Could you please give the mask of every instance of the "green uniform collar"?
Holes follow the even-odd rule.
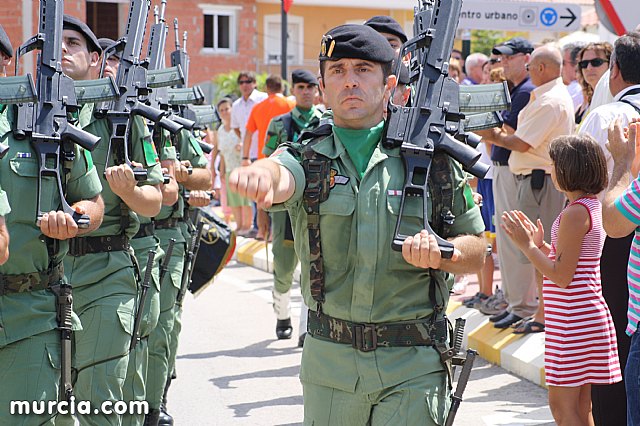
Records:
[[[381,121],[378,125],[369,129],[348,129],[334,126],[333,131],[346,150],[356,169],[360,176],[363,177],[364,173],[376,147],[380,141],[385,121]]]

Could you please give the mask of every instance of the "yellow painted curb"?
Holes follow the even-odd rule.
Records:
[[[446,311],[446,314],[449,316],[457,309],[462,306],[462,302],[449,300]]]
[[[254,264],[253,259],[254,255],[260,251],[265,249],[265,241],[260,241],[254,240],[243,245],[237,249],[237,260],[242,263],[253,266]]]
[[[468,347],[477,350],[484,359],[496,365],[500,365],[501,359],[501,350],[511,343],[520,338],[520,335],[513,334],[511,328],[505,329],[499,329],[495,328],[493,323],[487,322],[469,333],[468,338]]]
[[[540,368],[540,380],[539,385],[543,387],[548,389],[548,387],[546,384],[546,376],[544,367]]]

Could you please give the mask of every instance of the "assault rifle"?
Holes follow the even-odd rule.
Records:
[[[176,301],[177,305],[181,305],[186,292],[190,285],[193,268],[196,259],[200,244],[200,239],[205,223],[199,218],[199,209],[194,220],[198,224],[196,225],[189,220],[187,222],[189,229],[190,240],[188,243],[187,251],[183,270],[181,286]],[[188,214],[186,211],[185,216],[186,218]]]
[[[423,197],[423,228],[436,237],[443,258],[450,258],[453,254],[453,245],[436,234],[429,224],[427,212],[428,177],[434,153],[442,151],[461,163],[464,169],[479,177],[484,177],[489,167],[477,161],[481,155],[475,148],[482,138],[472,133],[465,132],[464,122],[465,117],[460,100],[460,89],[458,83],[448,77],[449,60],[463,0],[440,1],[436,0],[420,0],[414,16],[414,37],[403,45],[396,63],[396,74],[400,69],[402,58],[408,54],[412,55],[410,76],[415,84],[415,92],[410,107],[402,107],[389,103],[383,146],[390,148],[399,147],[405,168],[405,180],[398,219],[396,224],[392,246],[393,250],[400,251],[404,240],[408,237],[400,232],[407,197]],[[471,95],[467,106],[471,112],[483,113],[509,107],[508,94],[502,84],[498,100],[508,100],[500,105],[495,101],[483,107],[481,95],[476,102]]]
[[[14,129],[14,138],[21,139],[29,138],[38,158],[39,166],[36,223],[39,223],[42,216],[42,195],[43,178],[52,177],[56,180],[63,212],[70,214],[80,228],[87,228],[91,222],[89,216],[77,212],[67,203],[61,176],[61,169],[68,170],[75,157],[73,142],[91,152],[101,139],[70,124],[67,118],[69,113],[76,113],[79,108],[73,80],[64,74],[61,67],[62,53],[63,15],[63,0],[40,0],[40,32],[28,40],[16,50],[16,76],[19,72],[19,64],[21,56],[33,50],[40,50],[35,83],[29,74],[19,90],[26,96],[29,91],[33,91],[30,99],[17,105],[17,118]]]
[[[180,125],[166,118],[166,112],[145,104],[150,88],[148,81],[147,70],[140,60],[140,56],[150,5],[150,0],[131,0],[130,4],[127,27],[125,36],[104,51],[101,75],[104,70],[107,58],[117,52],[122,52],[116,80],[119,90],[120,96],[118,100],[103,104],[99,111],[99,115],[106,116],[110,123],[112,129],[106,161],[107,166],[114,147],[118,155],[117,161],[128,165],[133,170],[136,181],[143,181],[147,179],[147,170],[141,167],[134,167],[129,158],[130,117],[137,114],[157,124],[175,134],[181,129]]]
[[[167,0],[162,0],[160,11],[156,5],[154,8],[154,16],[155,22],[151,27],[151,34],[149,40],[147,59],[148,65],[148,83],[153,89],[148,98],[149,105],[164,111],[171,113],[170,109],[168,93],[168,87],[178,85],[184,83],[185,76],[179,64],[168,68],[165,67],[165,47],[168,29],[164,17]],[[179,116],[171,114],[169,118],[183,127],[190,129],[193,127],[194,123]],[[153,131],[158,129],[150,129]]]

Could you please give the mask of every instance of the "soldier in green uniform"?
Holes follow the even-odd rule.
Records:
[[[102,402],[123,400],[123,387],[129,363],[129,348],[131,343],[138,290],[139,274],[130,241],[139,228],[138,214],[151,218],[160,211],[162,196],[159,186],[163,181],[159,161],[147,127],[141,117],[133,117],[129,136],[131,160],[148,169],[148,180],[138,186],[131,169],[115,154],[109,155],[109,164],[105,164],[111,135],[110,125],[107,118],[99,118],[95,113],[95,105],[87,104],[80,111],[79,124],[84,130],[100,137],[102,141],[92,153],[91,157],[102,182],[105,211],[102,226],[88,236],[71,240],[69,254],[64,261],[66,275],[74,285],[74,309],[80,318],[83,330],[75,334],[75,364],[77,375],[74,391],[77,399],[90,401],[92,408],[99,407]],[[64,15],[62,71],[75,80],[86,80],[95,75],[100,49],[98,41],[87,25],[75,18]],[[80,424],[121,424],[121,415],[101,413],[89,416],[79,415]]]
[[[0,425],[18,425],[55,424],[54,414],[11,414],[11,401],[59,401],[61,365],[61,345],[56,312],[57,305],[55,291],[66,282],[62,267],[62,260],[69,247],[69,239],[95,230],[101,223],[103,211],[100,180],[87,152],[75,145],[75,157],[69,172],[59,171],[66,181],[65,190],[67,200],[75,210],[87,214],[90,218],[89,228],[79,229],[72,217],[61,210],[61,203],[56,181],[50,177],[44,179],[41,192],[50,196],[43,196],[41,210],[49,212],[36,224],[39,167],[36,153],[29,139],[17,140],[11,130],[16,120],[15,107],[3,105],[0,109],[0,142],[10,148],[0,163],[0,186],[7,192],[0,195],[0,214],[11,233],[8,261],[0,267],[0,363],[3,367],[0,376]],[[73,328],[77,331],[79,324],[77,317],[72,315]],[[4,245],[5,233],[1,231],[0,246]],[[9,213],[9,204],[13,207]]]
[[[179,314],[181,307],[177,300],[181,285],[186,251],[186,241],[187,227],[184,221],[184,199],[181,195],[173,206],[163,206],[159,214],[155,216],[155,231],[163,250],[167,248],[170,239],[176,240],[168,266],[168,270],[160,289],[160,313],[158,324],[149,337],[149,366],[147,374],[147,388],[146,397],[150,411],[147,418],[149,424],[160,421],[160,424],[172,424],[172,418],[167,414],[163,401],[163,396],[168,379],[172,372],[180,326]],[[184,129],[178,135],[176,148],[179,161],[175,166],[176,182],[188,190],[208,190],[211,186],[211,174],[207,167],[207,160],[195,137]],[[188,174],[188,167],[193,167],[192,174]]]
[[[305,425],[444,424],[449,405],[450,383],[439,352],[446,333],[442,316],[448,300],[449,274],[476,271],[481,267],[486,247],[481,235],[484,228],[479,210],[473,202],[465,174],[455,162],[449,160],[452,197],[450,208],[456,219],[446,235],[456,248],[450,260],[443,259],[435,238],[422,228],[423,211],[421,198],[409,199],[403,215],[403,232],[407,237],[400,252],[393,251],[391,245],[398,216],[405,174],[399,148],[386,149],[381,143],[384,108],[397,79],[390,73],[394,53],[386,39],[370,27],[362,25],[344,25],[333,29],[323,37],[320,56],[321,88],[334,116],[334,126],[320,126],[309,141],[281,146],[271,157],[234,171],[230,177],[230,186],[240,194],[255,200],[262,207],[289,210],[294,228],[296,252],[301,260],[303,297],[310,308],[300,374],[303,387]],[[428,197],[428,213],[433,222],[444,212]]]
[[[290,218],[286,211],[271,213],[272,222],[274,275],[273,304],[277,318],[276,333],[278,339],[291,339],[292,329],[290,314],[290,291],[292,284],[294,271],[298,261],[293,245],[293,235]],[[314,107],[314,99],[318,92],[318,80],[314,74],[306,70],[299,69],[292,72],[292,93],[296,99],[296,107],[290,112],[274,118],[270,123],[267,132],[267,141],[262,152],[267,156],[272,154],[280,144],[288,141],[295,142],[303,131],[312,130],[318,127],[322,113]],[[306,329],[306,323],[307,309],[303,302],[301,311],[298,346],[302,346]]]

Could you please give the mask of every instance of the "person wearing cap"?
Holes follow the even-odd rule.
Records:
[[[526,65],[529,61],[533,46],[528,40],[516,37],[494,47],[491,55],[500,60],[495,63],[502,67],[505,77],[514,87],[509,91],[512,103],[510,110],[502,113],[504,124],[501,130],[512,132],[518,128],[520,111],[528,104],[531,92],[535,87],[531,81]],[[532,306],[530,299],[535,297],[535,293],[524,295],[518,289],[530,289],[535,281],[535,271],[530,263],[523,263],[518,250],[501,228],[497,226],[496,231],[497,250],[501,269],[503,291],[513,296],[511,302],[516,306],[514,314],[521,318],[531,314],[537,305],[534,301]],[[512,150],[496,145],[491,145],[487,138],[492,134],[491,129],[475,132],[483,137],[488,146],[493,166],[493,187],[495,214],[499,217],[503,211],[510,211],[517,208],[517,199],[516,195],[517,179],[509,168],[509,158]],[[493,297],[483,302],[482,311],[491,313],[490,321],[496,323],[496,328],[506,328],[519,320],[512,316],[507,321],[503,321],[511,312],[504,308],[510,303],[501,299],[502,292],[497,292]]]
[[[400,424],[444,424],[450,400],[448,378],[432,339],[445,338],[431,328],[440,316],[435,313],[449,299],[444,276],[479,270],[487,247],[480,235],[484,228],[478,207],[465,198],[464,191],[470,192],[464,172],[451,161],[453,173],[453,212],[456,216],[452,239],[456,251],[450,261],[442,258],[434,236],[421,229],[422,205],[409,205],[413,217],[406,222],[408,236],[399,253],[391,248],[405,177],[400,148],[386,148],[382,143],[383,111],[397,80],[391,70],[395,53],[386,39],[369,26],[348,24],[333,28],[323,36],[320,56],[320,86],[333,112],[334,125],[321,125],[302,142],[282,144],[269,158],[235,170],[230,177],[232,189],[257,201],[259,205],[276,211],[286,209],[291,216],[296,251],[301,261],[301,286],[305,302],[310,307],[300,375],[303,388],[305,425]]]
[[[105,204],[105,214],[101,226],[86,237],[71,239],[69,255],[64,258],[65,273],[74,287],[74,310],[79,316],[83,329],[74,334],[74,368],[78,371],[73,394],[80,400],[89,401],[93,409],[105,401],[123,400],[123,387],[129,361],[129,346],[131,341],[138,291],[135,262],[129,242],[141,226],[138,214],[152,218],[159,212],[162,200],[160,185],[163,181],[160,165],[147,127],[142,118],[136,116],[131,123],[130,144],[130,156],[132,161],[147,169],[148,179],[138,186],[130,167],[123,164],[116,165],[115,155],[110,155],[109,164],[105,164],[111,134],[109,120],[95,115],[96,105],[86,103],[79,112],[78,125],[86,131],[100,137],[102,142],[87,156],[97,169],[103,189],[101,194]],[[100,64],[99,58],[102,51],[98,39],[85,23],[66,14],[63,19],[62,70],[75,81],[95,78]],[[121,415],[104,413],[88,415],[76,413],[81,424],[109,425],[121,423]]]
[[[0,25],[0,77],[4,77],[7,76],[7,68],[10,64],[12,60],[13,56],[13,49],[9,38],[2,25]]]
[[[388,16],[375,16],[366,21],[364,25],[369,26],[385,37],[397,55],[402,47],[403,44],[407,42],[407,37],[400,24],[392,18]]]
[[[38,167],[37,154],[29,137],[16,139],[12,130],[18,122],[16,108],[0,105],[0,143],[10,148],[0,161],[0,215],[0,221],[11,233],[11,241],[5,241],[8,236],[0,230],[0,309],[2,318],[0,329],[0,363],[4,366],[0,391],[0,425],[26,424],[53,425],[59,419],[47,412],[39,414],[27,411],[25,415],[11,414],[12,401],[42,401],[53,402],[65,399],[60,391],[61,373],[60,367],[61,353],[60,331],[58,327],[56,295],[51,288],[61,284],[72,284],[64,275],[62,260],[68,251],[70,239],[94,231],[101,223],[103,212],[103,203],[100,195],[102,187],[96,169],[89,160],[88,151],[72,143],[73,158],[67,157],[64,168],[59,168],[60,175],[65,183],[65,198],[74,210],[89,215],[89,228],[80,229],[70,215],[61,211],[61,199],[54,183],[48,179],[44,182],[41,210],[45,212],[38,225],[36,220],[38,192],[37,185]],[[79,330],[78,317],[72,313],[72,329]],[[7,254],[4,249],[7,242],[9,250]]]
[[[103,77],[112,77],[116,80],[118,66],[120,62],[121,56],[121,52],[114,52],[105,60],[105,66],[104,70]],[[115,44],[115,41],[109,38],[101,38],[97,40],[103,52],[110,47]],[[99,74],[99,67],[95,68]]]
[[[534,50],[526,67],[529,72],[531,82],[537,87],[532,90],[529,102],[519,113],[518,128],[514,131],[503,129],[492,129],[488,131],[487,139],[496,146],[502,147],[512,150],[508,162],[510,171],[515,179],[515,204],[512,210],[520,210],[533,220],[540,219],[544,227],[545,237],[550,239],[552,224],[565,205],[565,195],[557,190],[551,179],[552,162],[548,150],[550,142],[556,137],[572,134],[575,126],[573,102],[561,79],[562,55],[558,48],[548,45],[544,45]],[[495,323],[496,328],[505,328],[527,317],[533,317],[530,322],[523,321],[515,330],[515,334],[544,331],[544,312],[541,294],[542,286],[542,275],[536,272],[530,280],[529,275],[513,275],[511,265],[508,264],[504,275],[505,296],[508,303],[507,314]],[[516,257],[510,260],[519,265],[532,266],[520,251],[516,251]],[[503,203],[500,209],[496,208],[496,215],[501,216],[505,212]],[[498,240],[498,251],[502,250],[503,240]],[[505,236],[504,230],[497,235]]]
[[[282,144],[288,141],[296,142],[302,132],[312,130],[318,127],[322,114],[313,104],[318,91],[318,80],[314,74],[304,69],[297,69],[292,72],[292,93],[296,101],[296,106],[291,112],[272,118],[267,131],[267,141],[263,150],[264,155],[270,155]],[[277,339],[290,339],[293,331],[290,316],[290,292],[294,273],[298,260],[293,245],[293,236],[289,214],[285,211],[271,213],[273,244],[274,281],[273,298],[273,306],[277,317],[276,330]],[[307,309],[303,302],[301,309],[298,344],[300,348],[304,341],[306,330],[306,319]]]

